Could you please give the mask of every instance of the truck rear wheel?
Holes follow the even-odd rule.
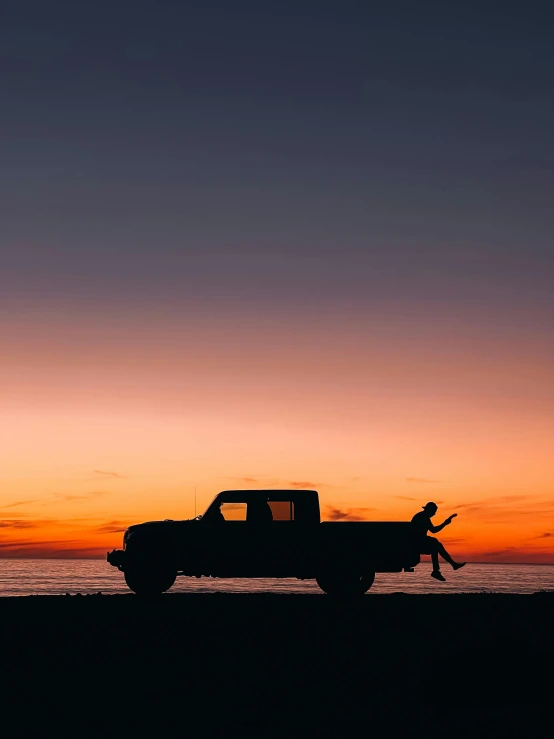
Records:
[[[337,597],[354,597],[361,596],[368,591],[373,584],[375,577],[375,572],[366,573],[364,576],[358,576],[351,573],[330,572],[330,571],[315,578],[318,585],[326,594]]]

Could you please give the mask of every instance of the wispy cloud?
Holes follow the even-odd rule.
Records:
[[[441,482],[438,480],[425,478],[413,477],[408,477],[407,476],[406,481],[410,483],[431,484],[437,483]]]
[[[83,494],[71,494],[55,493],[53,495],[61,500],[67,501],[86,500],[97,497],[102,496],[109,494],[107,491],[93,491]]]
[[[479,501],[470,502],[457,505],[455,508],[460,509],[468,509],[488,507],[508,503],[515,503],[523,501],[529,501],[529,496],[521,495],[506,495],[504,496],[499,496],[490,498],[486,498]]]
[[[549,532],[545,532],[533,538],[539,539],[543,539],[550,538],[554,537],[554,534]]]
[[[232,481],[254,484],[252,483],[258,484],[258,483],[262,484],[263,480],[257,476],[246,476],[223,476],[222,480],[223,479],[234,480]],[[266,480],[266,486],[268,483]]]
[[[325,520],[334,521],[362,521],[367,520],[367,514],[376,509],[365,507],[361,508],[352,508],[340,509],[330,505],[326,507],[324,516]]]
[[[458,537],[442,537],[441,535],[441,540],[444,544],[449,546],[452,545],[456,545],[464,543],[466,541],[464,538]]]
[[[504,495],[456,505],[454,508],[466,514],[478,514],[489,519],[496,519],[500,517],[504,520],[511,517],[533,516],[540,518],[554,515],[554,501],[544,499],[539,496],[519,495]]]
[[[306,481],[290,481],[288,484],[293,488],[304,489],[310,488],[315,488],[325,486],[325,484],[320,482]]]
[[[514,546],[495,550],[490,550],[473,553],[471,557],[472,561],[477,562],[512,563],[552,563],[553,557],[551,547],[545,548],[536,547],[528,549]]]
[[[106,471],[95,469],[92,474],[108,477],[119,479],[123,479],[125,477],[124,476],[118,473],[111,471]]]
[[[256,476],[252,475],[246,476],[226,476],[222,479],[232,480],[241,483],[256,484],[264,488],[270,489],[280,487],[286,489],[290,488],[295,489],[309,489],[325,487],[329,488],[335,486],[322,482],[316,482],[308,480],[290,481],[279,479],[266,477],[262,475]]]
[[[129,524],[121,521],[114,520],[103,524],[96,527],[96,531],[100,533],[119,533],[124,532],[128,528]]]
[[[27,548],[35,546],[53,545],[78,543],[78,540],[60,540],[16,541],[12,540],[10,541],[4,541],[0,542],[0,549],[8,549],[12,547]]]
[[[2,529],[6,528],[19,529],[26,529],[35,528],[39,523],[31,521],[15,520],[0,520],[0,528]]]
[[[35,498],[31,500],[27,500],[17,501],[10,504],[4,506],[0,506],[1,509],[11,508],[21,506],[38,502]]]
[[[20,541],[0,542],[0,558],[53,558],[57,559],[78,558],[101,558],[105,557],[105,547],[84,547],[79,545],[82,543],[77,540],[45,540],[41,541]]]
[[[428,499],[426,498],[405,496],[397,495],[392,497],[396,498],[395,499],[408,501],[417,502],[421,503],[423,501],[427,501]],[[442,504],[445,501],[437,499],[434,499],[434,502],[438,505]]]

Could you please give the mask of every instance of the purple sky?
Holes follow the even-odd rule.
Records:
[[[208,312],[216,322],[231,310],[279,321],[317,316],[356,322],[379,313],[420,325],[430,320],[492,332],[539,335],[550,348],[553,311],[554,60],[551,8],[507,2],[485,10],[482,3],[398,3],[380,7],[368,2],[146,2],[34,2],[8,3],[0,32],[2,98],[0,192],[0,305],[18,314],[91,310],[134,314]]]

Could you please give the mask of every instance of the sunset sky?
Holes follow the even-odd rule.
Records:
[[[431,499],[440,504],[437,518],[460,514],[441,537],[453,553],[475,561],[554,562],[554,55],[550,14],[509,3],[490,13],[479,3],[397,3],[215,0],[77,3],[21,1],[4,11],[0,33],[2,114],[0,128],[0,556],[101,556],[120,543],[125,526],[147,519],[193,517],[195,486],[199,514],[218,491],[229,488],[304,487],[319,489],[324,519],[408,519]]]

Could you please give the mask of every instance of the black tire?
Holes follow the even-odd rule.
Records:
[[[327,594],[331,596],[345,598],[358,597],[363,595],[370,589],[374,582],[375,578],[375,572],[370,572],[360,576],[350,573],[342,573],[334,571],[328,571],[315,578],[319,587]]]
[[[132,567],[125,570],[124,574],[126,583],[133,592],[142,597],[155,597],[160,595],[170,589],[174,583],[176,578],[176,572],[162,569],[158,570],[150,568],[138,568]]]
[[[125,566],[124,574],[126,583],[130,589],[138,595],[144,597],[156,597],[170,589],[174,583],[177,575],[176,569],[169,556],[136,551],[129,553]]]

